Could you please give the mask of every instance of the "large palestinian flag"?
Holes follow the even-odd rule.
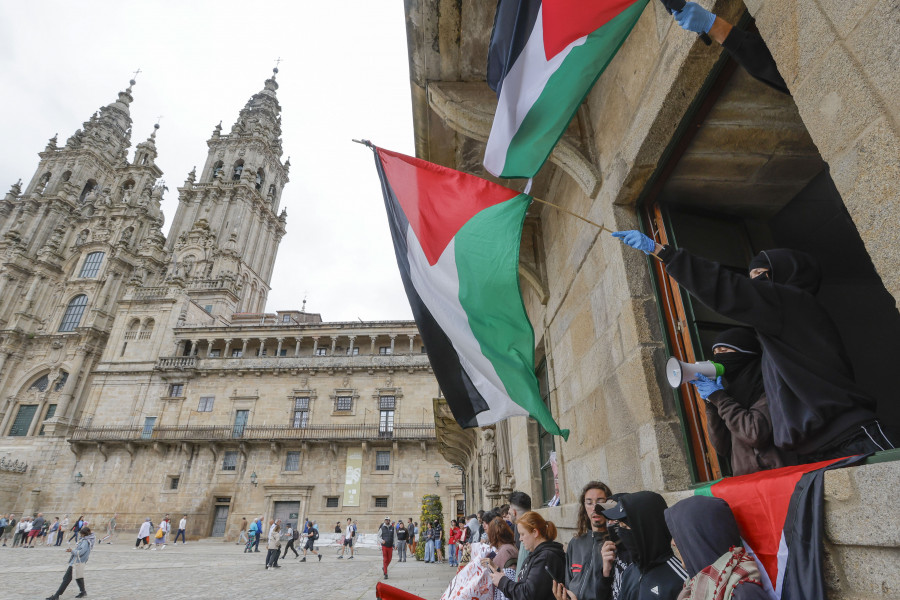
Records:
[[[485,426],[516,415],[531,415],[549,432],[567,437],[568,431],[559,429],[540,395],[534,369],[534,333],[523,304],[518,279],[519,245],[525,216],[531,197],[464,173],[380,148],[374,148],[399,270],[417,324],[438,383],[457,422],[463,427]]]
[[[498,94],[498,104],[485,154],[484,165],[495,176],[507,178],[535,176],[560,138],[586,95],[612,59],[634,26],[649,0],[500,0],[490,41],[487,77],[489,86]]]
[[[746,548],[753,554],[759,566],[764,586],[773,598],[784,600],[795,600],[811,598],[826,598],[823,561],[824,557],[824,473],[829,470],[858,464],[867,457],[863,455],[783,468],[723,479],[696,490],[695,494],[708,495],[721,498],[727,502],[735,516]]]

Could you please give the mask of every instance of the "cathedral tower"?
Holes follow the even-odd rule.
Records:
[[[194,300],[215,314],[229,316],[235,312],[263,312],[270,287],[271,277],[278,246],[285,232],[286,211],[279,209],[283,187],[288,182],[289,160],[282,164],[281,109],[276,96],[276,68],[261,90],[250,98],[228,134],[222,134],[221,122],[208,141],[209,153],[199,176],[193,169],[179,192],[179,205],[166,245],[173,254],[173,268],[179,277],[188,281],[188,290]]]

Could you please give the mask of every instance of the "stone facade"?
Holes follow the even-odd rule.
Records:
[[[749,248],[772,247],[779,234],[778,222],[820,178],[831,178],[840,207],[833,212],[855,238],[884,308],[883,328],[897,321],[900,269],[893,225],[900,210],[900,176],[896,60],[900,22],[895,1],[878,0],[849,4],[822,0],[700,2],[742,28],[753,17],[793,95],[779,95],[726,61],[718,44],[708,46],[681,30],[658,2],[650,2],[633,31],[589,95],[543,169],[535,176],[531,193],[615,230],[700,227],[707,235],[694,235],[695,248],[725,248],[738,229],[723,229],[718,242],[710,232],[736,222]],[[702,401],[673,393],[665,382],[664,365],[673,348],[688,336],[686,353],[701,359],[703,321],[712,319],[698,306],[682,309],[683,297],[666,287],[651,261],[590,225],[549,207],[535,203],[523,232],[520,269],[525,305],[535,330],[537,360],[547,391],[547,401],[560,426],[572,430],[568,442],[543,436],[533,421],[518,417],[496,428],[498,477],[484,478],[483,434],[456,428],[444,403],[435,408],[441,452],[466,471],[466,491],[470,511],[498,503],[498,494],[514,487],[545,503],[555,493],[547,459],[556,450],[561,507],[543,509],[563,528],[573,525],[578,494],[583,483],[599,478],[616,491],[647,489],[673,493],[722,472],[723,467],[704,441]],[[417,157],[490,179],[481,164],[497,99],[484,80],[495,3],[406,2],[413,114]],[[877,520],[859,523],[857,538],[833,537],[834,597],[889,598],[897,594],[888,581],[900,578],[895,559],[898,541],[884,537]],[[881,496],[896,480],[896,469],[875,465],[848,472],[862,494]],[[827,249],[829,232],[810,219],[806,228],[811,242]],[[879,547],[871,555],[882,571],[862,565],[869,545]],[[880,398],[879,410],[892,411],[897,401],[890,395]],[[829,531],[838,529],[839,512],[828,510]],[[735,267],[746,266],[747,253],[735,252]],[[866,469],[887,474],[884,480],[861,475]],[[847,304],[833,314],[859,310],[859,305]],[[883,518],[895,524],[900,516],[891,509]],[[521,190],[524,181],[500,181]],[[675,223],[683,213],[695,220]],[[686,240],[691,228],[678,230]],[[851,285],[851,277],[834,286]]]
[[[318,521],[324,530],[352,515],[364,531],[374,530],[386,515],[418,518],[422,496],[438,492],[449,512],[462,491],[436,444],[432,406],[439,392],[414,323],[407,321],[328,323],[306,309],[264,313],[273,267],[287,221],[281,198],[291,163],[283,160],[277,85],[274,74],[248,102],[227,134],[215,126],[202,170],[192,170],[178,192],[179,204],[168,238],[161,234],[160,198],[166,189],[155,161],[156,130],[136,148],[129,163],[132,84],[62,146],[52,138],[30,183],[17,183],[0,203],[0,399],[0,511],[85,514],[89,521],[102,521],[117,512],[122,529],[134,528],[149,515],[157,522],[162,513],[189,515],[190,536],[234,538],[243,517],[276,516],[295,522],[306,517]]]

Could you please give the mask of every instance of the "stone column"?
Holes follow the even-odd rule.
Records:
[[[371,335],[370,334],[371,346],[370,354],[375,355],[376,353],[376,344],[377,336]]]
[[[188,356],[195,356],[197,352],[198,348],[198,344],[199,340],[190,340],[190,344],[189,349]]]
[[[334,355],[335,354],[336,344],[338,337],[339,336],[331,336],[332,343],[331,344],[331,348],[330,355]]]
[[[31,308],[37,288],[40,282],[43,278],[39,275],[35,274],[30,285],[25,298],[25,311]]]
[[[260,343],[260,347],[258,353],[258,354],[261,358],[264,355],[266,348],[265,349],[266,338],[259,338]]]
[[[319,337],[317,336],[313,336],[314,343],[313,350],[313,356],[317,355],[318,343]]]
[[[10,353],[6,347],[2,347],[4,348],[0,348],[0,373],[3,373],[3,368],[8,357]]]
[[[175,341],[174,356],[179,356],[179,352],[180,352],[182,340],[178,340],[176,339]]]
[[[394,355],[395,347],[395,342],[396,334],[390,334],[390,354]]]
[[[207,344],[206,348],[206,352],[204,356],[204,358],[210,358],[210,353],[214,344],[215,339],[208,339],[206,340],[202,340]]]
[[[231,345],[233,340],[230,338],[226,339],[225,340],[225,345],[223,353],[223,358],[227,358],[230,357],[230,353]]]
[[[414,345],[415,335],[409,335],[408,333],[409,343],[409,353],[413,355],[414,349]]]
[[[295,351],[294,356],[296,357],[300,355],[300,348],[302,337],[299,337],[295,338],[296,343],[295,344]]]
[[[241,353],[242,357],[246,355],[247,348],[248,342],[249,340],[245,338],[246,339],[242,339],[242,348]]]
[[[36,434],[37,429],[41,422],[41,418],[47,405],[47,401],[43,400],[39,402],[37,411],[33,418],[31,423],[28,428],[26,436],[30,437]]]
[[[349,338],[348,356],[352,356],[353,355],[353,351],[355,338],[357,336],[348,336]]]
[[[74,363],[72,367],[69,371],[69,376],[61,393],[57,405],[56,416],[64,418],[72,400],[76,385],[88,353],[87,348],[83,346],[79,346],[76,351]]]
[[[277,338],[277,342],[276,357],[280,357],[284,338]]]
[[[11,408],[15,405],[16,397],[11,395],[4,400],[3,405],[2,417],[0,417],[0,435],[5,435],[11,418]]]

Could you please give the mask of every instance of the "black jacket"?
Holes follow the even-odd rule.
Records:
[[[379,531],[379,536],[381,540],[383,546],[393,546],[394,542],[394,528],[389,525],[382,525]]]
[[[743,545],[735,518],[728,504],[722,499],[703,496],[693,496],[679,502],[665,511],[665,519],[685,564],[688,575],[693,578],[702,570],[713,564],[733,547]],[[768,595],[760,584],[744,581],[735,586],[732,600],[766,600]]]
[[[581,536],[572,538],[567,547],[566,552],[567,566],[565,583],[566,587],[574,593],[579,600],[606,600],[611,597],[614,572],[613,570],[608,578],[603,576],[603,564],[601,552],[606,536],[602,533],[590,531]]]
[[[552,587],[553,579],[562,582],[565,578],[566,557],[562,545],[554,541],[548,541],[540,544],[530,553],[515,582],[505,577],[500,582],[499,589],[510,600],[544,600],[553,598]],[[545,570],[546,565],[553,577]]]
[[[755,328],[763,351],[761,365],[776,446],[803,454],[809,454],[838,442],[853,430],[876,419],[874,400],[856,385],[836,326],[815,297],[820,281],[819,267],[812,257],[802,252],[786,249],[765,250],[761,255],[769,260],[771,279],[754,280],[725,268],[717,263],[694,256],[684,250],[666,247],[658,254],[666,266],[667,273],[704,304],[718,313]]]
[[[634,561],[624,572],[618,600],[675,600],[682,588],[687,575],[680,563],[674,556],[671,547],[671,536],[666,525],[664,513],[667,507],[664,499],[655,492],[643,491],[623,496],[620,500],[627,515],[625,519],[631,530],[620,529],[619,535]]]

